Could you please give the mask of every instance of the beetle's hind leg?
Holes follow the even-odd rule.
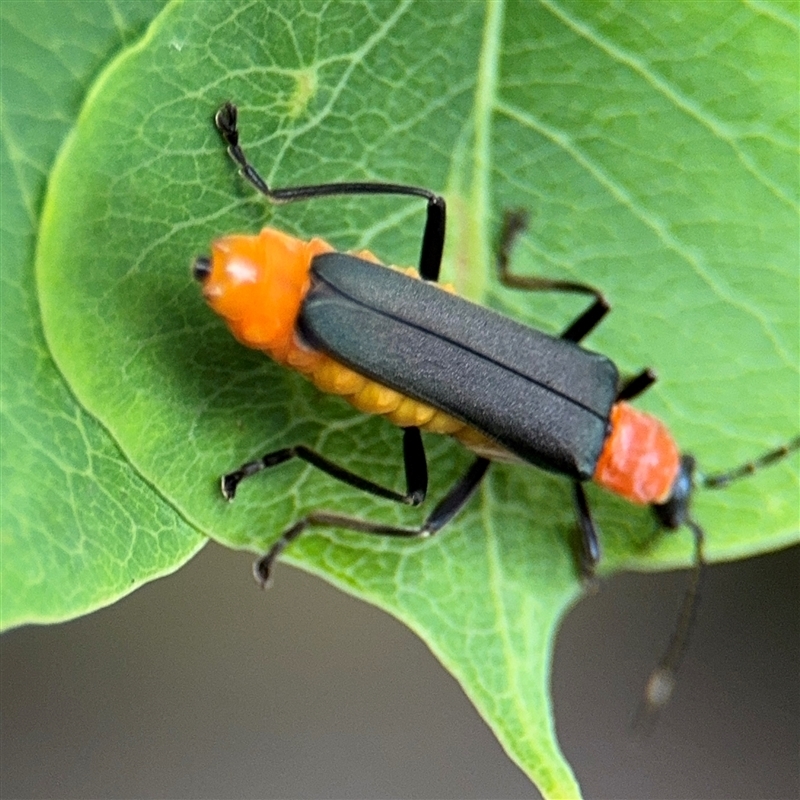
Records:
[[[512,249],[518,238],[527,228],[529,215],[525,210],[516,209],[505,211],[497,252],[497,266],[501,283],[507,287],[531,291],[553,291],[591,295],[594,299],[593,303],[572,322],[562,333],[560,338],[578,343],[597,326],[611,308],[601,291],[587,284],[575,282],[549,279],[536,276],[523,276],[512,273],[509,266]]]
[[[269,583],[272,569],[275,561],[282,551],[305,531],[310,528],[323,526],[344,529],[364,533],[405,538],[424,538],[434,535],[453,519],[466,504],[479,485],[489,467],[490,461],[482,457],[476,459],[462,477],[436,506],[421,526],[417,528],[408,528],[371,522],[357,518],[326,511],[315,511],[298,521],[283,533],[266,554],[255,562],[253,567],[255,579],[264,589]]]
[[[445,238],[446,220],[446,204],[443,197],[428,189],[409,185],[379,182],[341,182],[281,188],[271,188],[248,159],[239,143],[238,110],[234,103],[226,102],[216,111],[214,123],[227,147],[230,156],[238,166],[244,178],[260,193],[273,203],[280,204],[322,197],[349,195],[397,195],[424,198],[427,202],[427,213],[419,260],[419,273],[422,278],[429,281],[438,281]]]
[[[416,506],[424,500],[427,492],[428,476],[426,457],[419,428],[415,427],[408,427],[403,430],[403,458],[406,482],[406,493],[402,494],[360,476],[336,464],[309,448],[302,445],[280,449],[266,454],[260,458],[246,463],[221,478],[221,488],[223,496],[231,502],[234,498],[239,484],[245,479],[263,470],[277,466],[293,458],[299,458],[338,480],[370,494],[404,504]]]

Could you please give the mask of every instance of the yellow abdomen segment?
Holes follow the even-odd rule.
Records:
[[[468,427],[461,421],[431,406],[416,400],[366,377],[321,352],[306,349],[295,340],[286,357],[285,363],[304,375],[321,391],[340,396],[363,413],[381,415],[399,427],[417,426],[428,432],[455,435]]]
[[[383,385],[359,373],[321,352],[307,349],[300,344],[295,337],[286,357],[285,363],[308,378],[321,391],[340,396],[361,412],[382,416],[400,428],[415,426],[426,432],[453,436],[480,455],[499,460],[514,460],[513,456],[488,437],[449,414]],[[380,263],[371,252],[363,251],[354,255]],[[413,267],[400,270],[410,276],[418,278],[418,273]],[[451,284],[442,284],[442,291],[455,292]]]

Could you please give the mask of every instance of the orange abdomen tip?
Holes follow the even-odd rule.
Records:
[[[680,468],[680,455],[677,447],[667,428],[657,419],[621,401],[612,408],[610,421],[611,431],[605,443],[596,467],[593,479],[598,484],[633,503],[642,504],[661,504],[669,498]]]
[[[306,242],[272,228],[265,228],[257,235],[234,235],[221,238],[212,243],[211,271],[203,284],[203,293],[210,306],[225,319],[234,336],[245,345],[264,351],[283,364],[292,349],[296,322],[303,299],[308,289],[310,264],[314,256],[333,249],[325,242],[317,238]]]
[[[280,364],[300,372],[323,391],[339,395],[356,408],[366,413],[378,414],[403,427],[414,425],[431,432],[459,435],[467,430],[464,423],[438,410],[368,378],[304,342],[296,330],[298,317],[311,283],[309,272],[315,256],[333,249],[320,238],[305,242],[275,229],[265,228],[257,235],[234,235],[221,238],[212,243],[210,258],[201,257],[195,262],[194,277],[202,282],[205,299],[215,312],[224,318],[233,335],[244,345],[264,352]],[[355,256],[380,264],[372,253],[363,250]],[[487,441],[476,434],[472,438],[483,448]],[[401,270],[414,278],[419,277],[415,269]]]

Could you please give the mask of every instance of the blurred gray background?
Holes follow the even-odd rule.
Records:
[[[179,573],[151,584],[110,608],[61,626],[16,629],[0,639],[1,797],[269,798],[274,797],[536,797],[537,793],[507,757],[461,691],[420,641],[393,619],[283,564],[269,593],[258,592],[250,577],[250,556],[210,545]],[[557,726],[561,742],[589,798],[791,798],[800,792],[800,548],[709,570],[696,632],[674,698],[649,738],[638,737],[629,727],[642,684],[669,636],[686,582],[686,573],[618,576],[572,610],[559,636],[553,677]]]

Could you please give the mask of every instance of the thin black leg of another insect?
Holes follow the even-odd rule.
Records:
[[[268,585],[274,561],[286,547],[305,531],[316,526],[332,527],[370,534],[407,538],[419,538],[430,537],[442,529],[466,504],[481,482],[490,464],[489,459],[477,458],[462,477],[436,506],[421,526],[417,528],[408,528],[371,522],[366,520],[326,511],[316,511],[309,514],[286,530],[265,555],[254,563],[254,574],[256,579],[263,588]]]
[[[535,276],[522,276],[512,273],[509,266],[511,251],[517,238],[527,228],[528,214],[523,209],[505,212],[499,243],[497,263],[501,283],[509,287],[531,291],[553,291],[591,295],[594,299],[593,303],[572,322],[562,333],[560,338],[578,343],[597,326],[610,309],[610,305],[600,291],[586,284],[574,282],[548,279]]]
[[[353,487],[382,498],[409,505],[417,506],[425,499],[428,483],[427,462],[419,428],[409,427],[403,430],[403,458],[407,490],[405,494],[401,494],[362,477],[332,462],[309,448],[302,445],[280,449],[266,454],[260,458],[244,464],[236,470],[223,476],[221,480],[221,486],[224,497],[230,501],[234,499],[238,485],[245,479],[263,470],[277,466],[293,458],[298,458],[314,466],[334,478]]]
[[[401,195],[424,198],[427,202],[427,214],[419,262],[419,271],[422,278],[429,281],[438,281],[445,238],[446,218],[446,206],[444,198],[425,188],[399,184],[375,182],[343,182],[274,189],[270,187],[248,160],[239,143],[239,133],[237,125],[238,111],[234,104],[226,103],[217,111],[214,121],[227,146],[229,154],[239,167],[245,179],[271,202],[278,204],[334,195]]]

